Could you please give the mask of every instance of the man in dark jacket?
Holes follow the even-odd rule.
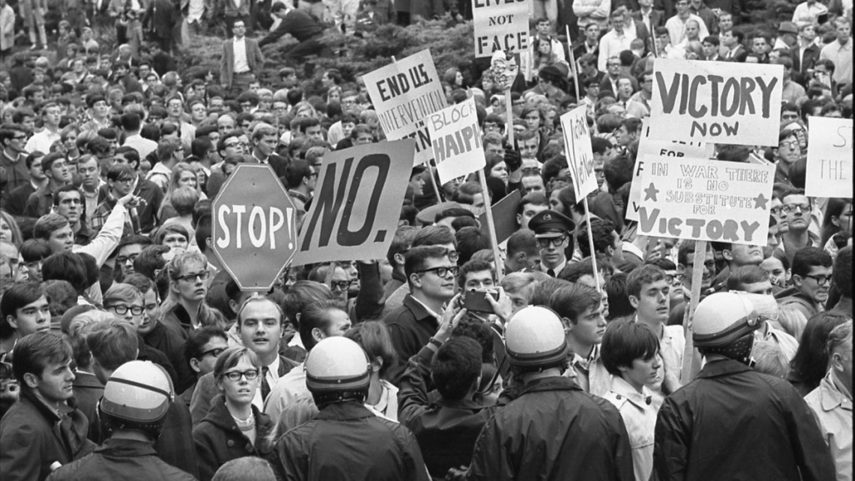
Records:
[[[320,479],[394,481],[400,480],[427,481],[428,476],[417,441],[407,427],[375,415],[365,407],[364,402],[369,388],[369,373],[367,356],[360,346],[348,338],[335,336],[323,339],[310,351],[306,361],[306,383],[320,411],[315,419],[302,424],[284,434],[277,442],[270,460],[280,479]]]
[[[282,2],[276,2],[271,9],[271,13],[282,20],[276,28],[259,42],[260,47],[276,41],[287,33],[300,42],[286,49],[286,57],[292,59],[301,59],[307,56],[320,54],[325,48],[319,40],[324,30],[324,26],[303,10],[296,9]]]
[[[699,303],[694,318],[692,335],[695,345],[708,361],[696,379],[667,397],[658,414],[655,432],[654,464],[660,480],[710,481],[739,479],[792,481],[803,480],[835,480],[834,465],[827,447],[806,403],[786,380],[753,371],[749,365],[755,330],[765,324],[755,312],[751,299],[755,294],[730,293],[713,293]]]
[[[4,481],[42,481],[56,468],[86,455],[95,447],[87,438],[89,423],[85,415],[74,408],[72,384],[75,377],[70,365],[72,361],[72,349],[62,337],[46,331],[41,331],[23,337],[17,343],[14,350],[13,371],[21,387],[20,398],[0,421],[0,475]]]
[[[606,400],[583,392],[570,378],[562,376],[567,365],[569,352],[562,322],[552,310],[538,306],[531,306],[518,311],[507,325],[505,333],[507,353],[515,378],[521,381],[517,396],[497,412],[486,424],[476,444],[466,480],[492,480],[532,479],[551,480],[584,479],[590,481],[629,481],[634,479],[631,450],[626,429],[619,412]]]
[[[138,481],[187,481],[196,480],[193,476],[168,464],[159,458],[154,448],[154,441],[158,436],[174,394],[168,375],[158,365],[144,361],[131,361],[116,369],[105,386],[104,395],[99,405],[99,413],[110,434],[109,438],[91,454],[59,469],[48,477],[48,481],[83,480],[92,481],[126,479]]]

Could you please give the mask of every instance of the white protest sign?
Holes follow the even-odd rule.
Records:
[[[642,195],[638,212],[639,219],[638,228],[640,234],[662,237],[758,245],[766,245],[775,165],[757,165],[745,163],[705,159],[647,156],[644,160],[647,167],[642,173],[641,179]]]
[[[446,106],[446,97],[434,64],[430,51],[426,49],[394,63],[376,70],[363,76],[365,85],[387,139],[392,140],[411,138],[415,140],[416,152],[414,164],[427,163],[433,156],[430,139],[425,121],[429,114],[440,110]]]
[[[486,163],[478,123],[475,103],[473,98],[469,98],[464,102],[453,105],[430,115],[428,121],[428,128],[433,147],[440,183],[444,184],[456,178],[469,174],[485,167]]]
[[[853,119],[818,117],[808,117],[809,133],[807,156],[805,195],[812,197],[834,197],[851,198],[853,194]]]
[[[529,46],[529,24],[530,0],[472,0],[472,5],[475,47],[475,58],[490,57],[494,51],[501,50],[514,53],[527,50]]]
[[[672,157],[711,158],[714,152],[714,145],[698,141],[690,142],[655,140],[650,137],[650,131],[648,119],[642,119],[642,133],[639,139],[638,150],[627,204],[625,219],[633,221],[638,221],[638,210],[641,193],[641,184],[640,179],[641,173],[644,169],[644,157],[648,155]]]
[[[565,142],[566,156],[577,201],[582,199],[590,193],[596,191],[598,187],[594,170],[594,163],[591,140],[591,135],[586,116],[587,107],[583,105],[571,110],[560,117]]]
[[[385,257],[396,231],[402,203],[412,168],[410,163],[400,161],[414,156],[414,148],[412,139],[358,146],[328,153],[324,157],[311,206],[303,221],[299,236],[295,265],[346,260],[371,260]]]
[[[737,64],[727,62],[693,61],[673,59],[656,59],[654,63],[653,90],[650,124],[653,138],[689,141],[703,141],[722,144],[777,145],[783,85],[783,66],[763,64]]]

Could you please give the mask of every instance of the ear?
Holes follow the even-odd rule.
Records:
[[[792,281],[795,286],[800,287],[802,286],[803,280],[802,276],[797,274],[792,274],[791,279],[792,277]]]
[[[405,264],[405,260],[404,255],[400,253],[393,254],[393,258],[396,264],[403,266]]]
[[[521,220],[522,222],[522,215],[520,214],[516,214],[515,219],[516,219],[516,223],[522,227],[523,228],[527,228],[527,226],[523,226]]]
[[[13,330],[16,330],[18,327],[17,321],[15,317],[11,315],[7,315],[6,318],[7,323],[11,326]]]
[[[382,357],[378,356],[376,356],[371,362],[371,367],[373,371],[378,372],[381,370],[384,364]]]
[[[722,252],[722,257],[729,262],[733,260],[733,255],[731,250],[729,249],[723,249]]]
[[[189,364],[194,372],[199,373],[200,373],[201,370],[199,366],[200,362],[197,358],[191,358],[189,362]]]
[[[23,379],[25,384],[31,389],[35,389],[39,386],[40,381],[39,377],[33,373],[25,373]]]
[[[634,309],[638,309],[639,303],[640,305],[640,300],[634,295],[628,295],[628,299],[630,303]]]
[[[421,287],[421,276],[416,273],[412,273],[414,274],[410,274],[409,279],[413,286],[417,287]]]
[[[313,328],[311,331],[312,338],[317,342],[318,342],[322,340],[327,337],[326,336],[321,329],[317,328]]]

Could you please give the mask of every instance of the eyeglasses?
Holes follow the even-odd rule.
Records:
[[[208,279],[209,275],[210,275],[208,271],[200,271],[201,272],[179,276],[175,279],[182,280],[192,282],[198,279],[203,281]]]
[[[344,290],[348,288],[350,284],[350,281],[331,281],[330,284],[331,289],[340,291]]]
[[[786,213],[791,213],[797,208],[802,212],[810,211],[810,206],[809,202],[804,204],[785,204],[781,206],[781,210]]]
[[[538,238],[537,241],[539,247],[545,249],[551,246],[558,248],[565,242],[567,236],[561,235],[561,236],[549,238]]]
[[[822,276],[816,275],[804,275],[805,278],[810,278],[814,280],[819,286],[823,286],[829,283],[832,277],[831,275]]]
[[[216,358],[217,357],[223,352],[225,351],[225,348],[215,348],[202,352],[200,357],[204,357],[210,355]],[[239,372],[235,372],[236,375]]]
[[[456,266],[442,266],[421,270],[416,273],[421,273],[434,272],[438,276],[442,278],[446,278],[450,274],[455,277],[458,273],[460,269]]]
[[[225,148],[236,147],[243,144],[240,142],[228,142],[223,144]]]
[[[107,306],[107,308],[113,310],[116,314],[121,315],[125,315],[129,310],[134,315],[141,315],[144,311],[144,306],[138,305],[129,306],[122,304],[118,304],[111,306]]]
[[[138,254],[132,254],[134,255],[124,256],[120,256],[116,258],[116,262],[120,264],[124,264],[128,262],[129,261],[133,262],[137,258]]]
[[[245,377],[249,381],[257,379],[259,375],[259,372],[256,368],[251,370],[243,371],[232,371],[224,373],[224,377],[225,377],[232,381],[240,381],[241,377]]]

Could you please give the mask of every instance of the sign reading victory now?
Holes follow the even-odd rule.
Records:
[[[722,144],[777,145],[783,85],[783,65],[740,64],[736,69],[733,63],[668,59],[658,59],[654,61],[653,92],[650,127],[654,138],[709,142]]]
[[[638,227],[641,234],[653,236],[759,245],[766,245],[775,167],[771,165],[761,165],[706,159],[647,156],[641,178],[642,195],[638,211]]]
[[[430,52],[426,49],[394,63],[381,68],[363,76],[366,88],[377,113],[379,122],[388,140],[411,138],[415,140],[416,155],[414,161],[415,165],[427,162],[433,157],[430,139],[425,121],[430,114],[443,109],[446,105],[446,98]]]
[[[582,105],[562,115],[560,119],[564,135],[566,156],[577,201],[581,200],[590,193],[596,191],[598,187],[594,170],[594,161],[592,149],[590,129],[587,122],[586,111],[587,107]]]
[[[400,159],[412,159],[415,150],[413,140],[406,140],[383,142],[330,152],[324,157],[311,206],[304,219],[298,243],[299,249],[294,263],[298,265],[319,262],[380,259],[386,255],[397,228],[400,210],[413,164]]]
[[[647,119],[643,119],[641,134],[639,140],[638,151],[634,168],[632,181],[629,194],[625,218],[632,221],[638,221],[638,211],[641,194],[641,184],[640,177],[645,168],[644,157],[649,156],[704,158],[712,158],[714,151],[714,146],[700,141],[690,142],[655,140],[650,137],[650,127]]]
[[[852,178],[853,168],[853,119],[828,118],[824,117],[809,117],[808,124],[810,128],[808,145],[805,192],[807,196],[816,197],[836,197],[851,198],[853,194]]]
[[[475,49],[475,58],[490,57],[494,51],[499,50],[515,53],[528,50],[529,44],[529,18],[530,0],[472,0]]]
[[[474,99],[470,98],[464,102],[453,105],[430,115],[428,119],[429,134],[432,141],[439,179],[442,184],[484,168],[486,164]]]

